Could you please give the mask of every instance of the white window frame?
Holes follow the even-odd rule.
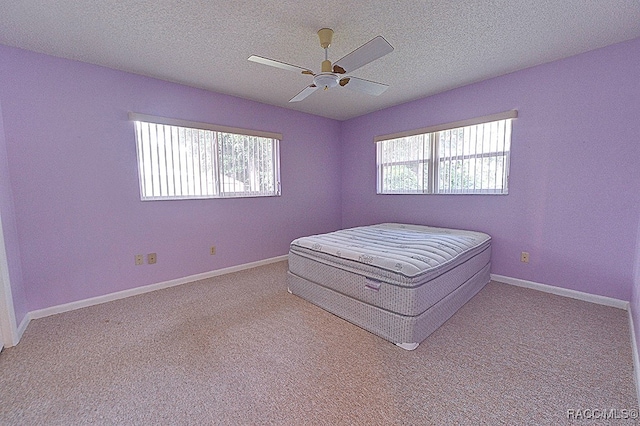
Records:
[[[279,145],[282,135],[277,133],[244,129],[135,113],[129,113],[129,120],[135,123],[135,133],[140,195],[142,201],[277,196],[281,196]],[[242,153],[248,158],[268,166],[267,172],[270,176],[268,187],[264,187],[258,179],[249,178],[249,188],[245,190],[245,183],[225,174],[224,157],[235,162],[237,157],[233,156],[225,157],[224,146],[224,139],[242,137]],[[265,172],[259,169],[256,173]],[[262,148],[266,143],[267,149]]]
[[[375,137],[377,173],[377,194],[491,194],[504,195],[508,194],[508,180],[510,164],[511,123],[513,119],[517,118],[517,110],[512,110],[501,113],[465,120],[422,128],[403,132]],[[451,137],[452,132],[464,132],[466,136],[480,128],[493,125],[502,126],[501,132],[503,137],[501,149],[496,145],[496,150],[476,153],[477,149],[465,151],[464,144],[461,152],[455,154],[439,152],[440,147],[439,138],[447,135]],[[428,182],[420,184],[414,188],[402,188],[396,191],[385,187],[385,171],[391,166],[409,164],[426,166],[427,170],[422,172],[428,176]],[[441,175],[446,171],[441,165],[449,161],[450,166],[452,160],[457,162],[462,167],[473,165],[474,187],[466,188],[441,185]],[[494,158],[501,159],[501,172],[498,177],[497,168],[493,180],[493,187],[476,187],[475,181],[476,175],[477,159]],[[400,150],[410,142],[415,143],[419,140],[424,146],[413,151],[419,153],[422,149],[427,153],[415,158],[411,158],[393,162],[385,161],[384,157],[385,144],[397,144]],[[421,171],[418,169],[418,182]],[[423,138],[417,140],[418,135]],[[497,182],[499,177],[501,185]]]

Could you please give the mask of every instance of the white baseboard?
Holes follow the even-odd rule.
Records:
[[[112,293],[91,298],[46,308],[29,312],[23,323],[20,327],[24,333],[28,320],[41,318],[73,310],[117,300],[158,290],[213,277],[231,273],[253,268],[285,260],[287,259],[287,255],[283,255],[272,258],[207,272],[167,281]]]
[[[538,290],[544,292],[571,298],[593,303],[609,306],[625,310],[629,310],[629,302],[613,298],[578,291],[534,282],[520,279],[503,276],[499,275],[491,274],[491,280],[512,285]]]
[[[21,339],[28,325],[32,318],[30,313],[27,313],[24,317],[19,326],[18,327],[17,326],[15,339],[14,346],[18,344],[18,343]]]
[[[24,317],[19,325],[11,331],[10,341],[3,344],[3,342],[0,342],[0,350],[5,347],[7,348],[12,347],[17,345],[21,339],[31,319],[29,312]]]
[[[632,310],[630,308],[628,311],[629,317],[630,329],[632,349],[633,365],[637,396],[640,402],[640,360],[635,332],[635,328],[633,320]]]

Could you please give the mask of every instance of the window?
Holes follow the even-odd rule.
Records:
[[[130,120],[135,122],[135,128],[141,200],[148,200],[274,196],[280,196],[279,158],[279,142],[281,135],[272,133],[239,129],[130,113]]]
[[[517,118],[517,110],[503,113],[391,135],[375,137],[377,156],[377,194],[422,194],[426,193],[449,194],[507,194],[510,156],[511,126],[512,119]]]

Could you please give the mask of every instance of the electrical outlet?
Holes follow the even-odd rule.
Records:
[[[135,265],[143,265],[144,263],[144,258],[142,254],[136,254],[135,257]]]
[[[521,262],[525,263],[529,263],[530,258],[530,254],[527,252],[521,252],[521,259],[520,257]]]
[[[155,253],[149,253],[147,256],[147,263],[150,264],[155,264],[157,261],[157,254]]]
[[[210,255],[215,255],[216,253],[216,248],[215,246],[211,246],[210,249]]]

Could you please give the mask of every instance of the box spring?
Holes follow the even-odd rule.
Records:
[[[467,282],[457,288],[418,316],[405,316],[375,306],[337,292],[321,285],[307,280],[289,272],[288,277],[289,290],[294,294],[324,309],[329,312],[354,324],[386,340],[408,349],[415,349],[421,342],[442,325],[489,282],[489,273],[490,265],[486,265],[483,269],[470,278]]]

